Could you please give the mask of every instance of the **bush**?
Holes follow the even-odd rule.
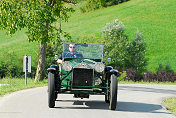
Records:
[[[146,81],[151,82],[155,81],[162,82],[172,82],[176,81],[176,73],[174,73],[174,72],[169,65],[164,66],[161,64],[159,64],[157,71],[157,73],[156,74],[151,72],[145,72],[143,80]]]
[[[174,72],[168,64],[165,66],[162,65],[164,64],[159,64],[157,71],[157,77],[156,75],[157,81],[162,82],[167,82],[165,81],[172,82],[176,81],[176,73],[174,73]]]
[[[87,0],[85,4],[81,7],[80,8],[81,12],[84,12],[82,13],[87,12],[101,8],[105,6],[105,0]]]
[[[16,54],[13,52],[7,52],[7,53],[3,55],[6,59],[2,60],[0,63],[0,78],[9,77],[21,77],[23,76],[24,78],[23,65],[23,57],[17,58]],[[34,77],[36,70],[36,68],[32,66],[31,69],[32,72],[30,73],[28,73],[28,77],[30,76],[31,78]]]
[[[144,75],[143,81],[150,82],[152,82],[157,81],[157,77],[155,73],[149,72],[145,72]]]
[[[2,78],[6,76],[13,77],[17,75],[19,70],[19,67],[17,66],[16,59],[15,60],[16,54],[15,56],[14,52],[10,52],[12,53],[6,53],[8,54],[4,55],[7,59],[2,60],[0,66],[0,77]]]
[[[147,62],[147,59],[145,58],[146,50],[146,45],[144,41],[143,42],[142,38],[143,40],[142,35],[138,30],[136,33],[136,37],[134,41],[132,42],[130,42],[129,47],[130,48],[127,48],[128,55],[127,53],[128,58],[124,58],[126,59],[125,62],[125,67],[128,68],[132,68],[136,70],[136,74],[140,77],[142,77],[144,73]]]
[[[87,12],[94,10],[104,7],[115,5],[120,4],[118,3],[122,3],[130,0],[88,0],[85,2],[86,3],[82,5],[84,6],[80,7],[81,12],[84,12],[82,13]]]
[[[131,68],[126,70],[127,76],[124,80],[127,80],[138,81],[137,78],[136,71],[133,69]]]
[[[127,37],[124,33],[125,29],[125,27],[122,22],[121,22],[117,20],[114,21],[114,22],[106,24],[106,26],[104,28],[103,33],[104,49],[104,53],[105,59],[110,58],[111,58],[111,64],[115,66],[122,67],[124,67],[126,58],[127,57],[126,55],[128,54],[127,49],[129,46],[129,40],[128,42]]]
[[[157,74],[157,81],[159,82],[163,82],[168,81],[168,75],[167,71],[163,70],[162,71],[158,71]]]
[[[103,34],[104,48],[104,52],[105,60],[107,60],[107,58],[111,58],[111,61],[110,65],[128,69],[129,68],[135,70],[136,74],[134,78],[132,78],[136,80],[135,81],[141,79],[145,70],[146,62],[147,64],[147,59],[145,58],[146,50],[146,45],[142,39],[142,36],[140,32],[138,30],[136,33],[136,37],[134,41],[130,42],[125,34],[125,27],[122,22],[120,22],[117,20],[113,21],[115,22],[109,23],[104,27]]]

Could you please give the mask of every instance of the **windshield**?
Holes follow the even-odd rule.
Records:
[[[81,58],[96,59],[103,59],[103,44],[94,44],[78,43],[63,43],[63,58]]]

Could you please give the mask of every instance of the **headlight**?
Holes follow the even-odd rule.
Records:
[[[64,61],[66,62],[63,62],[62,66],[63,70],[68,71],[70,71],[72,68],[72,63],[68,61]]]
[[[94,67],[95,71],[99,72],[103,72],[105,68],[105,65],[103,63],[97,62],[99,63],[96,63]]]

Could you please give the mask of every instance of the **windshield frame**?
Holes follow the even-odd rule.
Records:
[[[65,57],[64,59],[64,51],[65,47],[63,46],[71,44],[80,45],[84,44],[91,45],[101,45],[102,47],[102,48],[101,54],[102,52],[101,56],[102,54],[101,58],[96,57],[98,58],[94,57],[84,58],[82,59],[101,59],[102,62],[103,60],[103,50],[104,44],[90,43],[73,43],[69,42],[71,43],[67,42],[63,42],[62,46],[63,44],[62,56],[64,61]]]

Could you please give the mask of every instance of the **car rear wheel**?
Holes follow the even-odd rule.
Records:
[[[116,76],[113,74],[112,74],[110,79],[111,79],[110,87],[110,91],[109,102],[110,100],[109,109],[111,110],[115,110],[116,109],[117,101],[117,96],[118,82],[117,84],[118,80],[117,82],[117,76]]]
[[[49,72],[48,75],[48,104],[49,108],[53,108],[55,105],[55,98],[56,100],[55,93],[55,86],[54,73],[53,72]]]

